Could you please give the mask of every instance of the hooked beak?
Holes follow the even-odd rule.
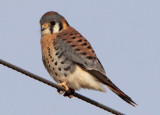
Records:
[[[48,26],[46,25],[48,24],[43,24],[41,28],[41,31],[45,30]]]

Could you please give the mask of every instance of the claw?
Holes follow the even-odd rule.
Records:
[[[69,88],[69,90],[65,92],[63,96],[68,96],[70,98],[75,97],[73,95],[75,91],[74,89]],[[71,92],[68,92],[69,91]]]
[[[70,98],[75,97],[72,95],[67,96]]]
[[[70,98],[74,97],[72,96],[74,95],[67,93],[69,92],[65,92],[63,96],[65,96],[66,98],[66,96]]]
[[[69,90],[68,85],[67,87],[65,80],[64,82],[57,84],[60,86],[64,87],[66,91]]]
[[[70,98],[74,97],[73,96],[73,94],[75,90],[70,88],[66,85],[66,81],[65,81],[61,83],[58,83],[58,85],[64,87],[66,92],[65,91],[64,95],[62,96],[68,96]],[[56,91],[61,95],[63,92],[59,90]],[[66,91],[71,91],[69,92]]]
[[[58,89],[57,88],[57,92],[61,95],[64,93]]]

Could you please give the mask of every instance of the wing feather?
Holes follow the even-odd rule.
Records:
[[[60,46],[61,50],[63,51],[66,58],[71,61],[78,65],[83,69],[86,71],[87,71],[92,75],[98,80],[104,84],[121,98],[128,103],[134,106],[136,103],[128,96],[120,90],[117,86],[113,84],[109,78],[105,75],[105,71],[103,67],[98,59],[95,54],[93,49],[87,40],[79,33],[74,29],[72,28],[69,29],[61,33],[57,36],[56,41]]]
[[[78,32],[75,29],[71,28],[70,28],[58,34],[56,40],[57,44],[59,44],[61,49],[64,53],[65,57],[69,60],[79,64],[85,68],[85,69],[90,70],[95,70],[99,71],[104,74],[105,74],[105,71],[103,67],[95,54],[93,49],[88,41]]]

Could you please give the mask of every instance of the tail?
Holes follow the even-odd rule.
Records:
[[[123,92],[115,85],[108,79],[106,84],[105,85],[111,90],[115,93],[121,98],[125,101],[133,106],[134,106],[138,105],[128,96]]]
[[[101,82],[104,84],[115,93],[121,98],[125,101],[133,106],[134,106],[138,105],[128,96],[123,92],[115,85],[112,83],[110,79],[100,72],[96,70],[89,70],[89,72]]]

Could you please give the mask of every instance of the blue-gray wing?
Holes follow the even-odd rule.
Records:
[[[134,106],[136,103],[128,96],[123,92],[115,85],[111,82],[111,81],[105,74],[105,72],[93,49],[87,40],[79,33],[75,30],[75,29],[71,28],[58,34],[55,43],[57,44],[56,48],[57,46],[62,55],[63,54],[66,59],[78,65],[86,71],[88,72],[92,75],[98,80],[102,83],[104,84],[121,98],[128,103]]]
[[[59,34],[58,35],[55,41],[59,48],[67,60],[69,60],[77,64],[81,67],[86,70],[95,70],[100,72],[105,75],[105,72],[100,62],[96,56],[96,55],[93,49],[88,41],[80,34],[76,31],[65,31]]]

